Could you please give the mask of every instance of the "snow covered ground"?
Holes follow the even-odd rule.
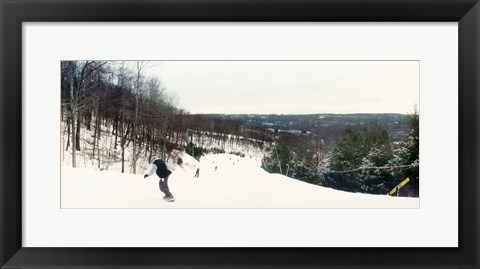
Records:
[[[169,179],[169,186],[172,193],[175,197],[175,202],[167,202],[162,199],[164,194],[160,192],[156,174],[144,180],[142,172],[137,175],[125,174],[115,171],[101,171],[85,168],[72,168],[65,164],[62,165],[61,188],[61,208],[68,208],[228,208],[419,208],[419,198],[392,197],[384,195],[374,195],[350,193],[314,185],[276,174],[269,174],[260,167],[261,157],[247,157],[243,158],[229,154],[219,154],[203,156],[200,162],[185,154],[181,157],[185,163],[181,166],[168,165],[173,172]],[[196,168],[200,168],[200,177],[194,178]]]

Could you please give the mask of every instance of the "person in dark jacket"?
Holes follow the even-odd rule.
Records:
[[[197,167],[196,173],[194,177],[197,177],[198,179],[199,175],[200,169],[198,168]]]
[[[166,195],[162,198],[168,201],[173,201],[174,199],[172,194],[169,190],[168,183],[168,179],[171,173],[172,173],[167,167],[164,161],[160,159],[159,158],[158,156],[154,156],[152,160],[152,164],[149,170],[144,176],[144,178],[146,178],[156,173],[159,178],[160,178],[159,185],[160,190]]]

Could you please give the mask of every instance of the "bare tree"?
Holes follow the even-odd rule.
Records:
[[[136,165],[138,157],[137,150],[137,133],[138,115],[138,111],[139,97],[141,94],[141,89],[143,85],[143,72],[147,69],[150,62],[146,61],[137,61],[135,64],[135,72],[136,70],[135,77],[134,91],[135,99],[135,115],[133,123],[132,134],[132,139],[133,146],[132,153],[132,170],[133,174],[136,174]]]
[[[127,145],[127,138],[129,134],[131,128],[131,124],[127,120],[127,110],[126,105],[129,98],[128,93],[130,94],[133,83],[133,75],[127,67],[125,62],[121,62],[117,70],[117,89],[120,93],[120,112],[117,119],[116,126],[116,141],[119,133],[120,134],[121,160],[121,172],[124,173],[125,171],[125,149]],[[117,143],[115,141],[115,146]]]
[[[165,93],[162,101],[160,104],[159,115],[161,124],[160,125],[160,132],[162,144],[162,154],[164,159],[166,159],[166,152],[167,134],[168,132],[170,119],[174,116],[177,97],[173,94],[171,94]]]
[[[92,79],[96,73],[101,71],[106,62],[88,61],[66,61],[62,63],[62,72],[65,76],[65,81],[68,85],[69,93],[68,101],[69,115],[71,126],[72,143],[76,143],[72,148],[72,166],[76,168],[76,151],[80,149],[80,137],[81,119],[80,115],[88,106],[88,98],[86,98],[86,92],[92,85],[95,79]],[[75,128],[75,123],[77,124]]]
[[[149,160],[151,159],[152,155],[155,151],[156,147],[156,134],[158,122],[157,123],[158,114],[158,109],[164,98],[165,92],[165,88],[157,77],[150,77],[146,83],[146,94],[147,102],[145,107],[145,111],[143,117],[146,118],[146,123],[149,127],[149,137],[150,147]]]

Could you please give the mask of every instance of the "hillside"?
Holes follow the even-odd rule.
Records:
[[[350,193],[314,185],[276,174],[269,174],[260,168],[260,158],[248,157],[243,158],[229,154],[218,154],[204,156],[199,162],[184,154],[184,163],[180,166],[171,166],[173,172],[169,180],[170,189],[175,197],[176,201],[170,203],[163,200],[163,195],[158,188],[158,179],[155,175],[145,179],[140,175],[124,174],[113,171],[98,171],[93,169],[71,168],[66,165],[62,166],[61,188],[62,192],[61,203],[62,208],[236,208],[419,208],[419,198],[404,198],[381,195],[374,195]],[[196,167],[200,167],[200,178],[194,178]]]
[[[304,131],[317,133],[334,132],[339,132],[348,127],[361,126],[371,127],[372,126],[379,126],[387,129],[394,141],[401,140],[407,135],[406,130],[408,115],[391,113],[368,113],[346,114],[333,114],[300,114],[296,115],[260,114],[205,114],[206,117],[214,119],[217,118],[225,120],[234,120],[238,121],[242,124],[256,128],[270,128],[275,130],[288,132],[293,131],[299,132]]]

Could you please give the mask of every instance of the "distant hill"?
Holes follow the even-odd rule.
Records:
[[[408,115],[391,113],[363,113],[359,114],[269,114],[203,114],[207,117],[212,118],[218,118],[226,120],[236,120],[241,122],[241,124],[259,128],[267,128],[279,131],[303,131],[317,133],[322,133],[326,131],[338,132],[348,127],[381,127],[387,129],[393,141],[400,140],[406,137],[407,124],[408,120]]]

